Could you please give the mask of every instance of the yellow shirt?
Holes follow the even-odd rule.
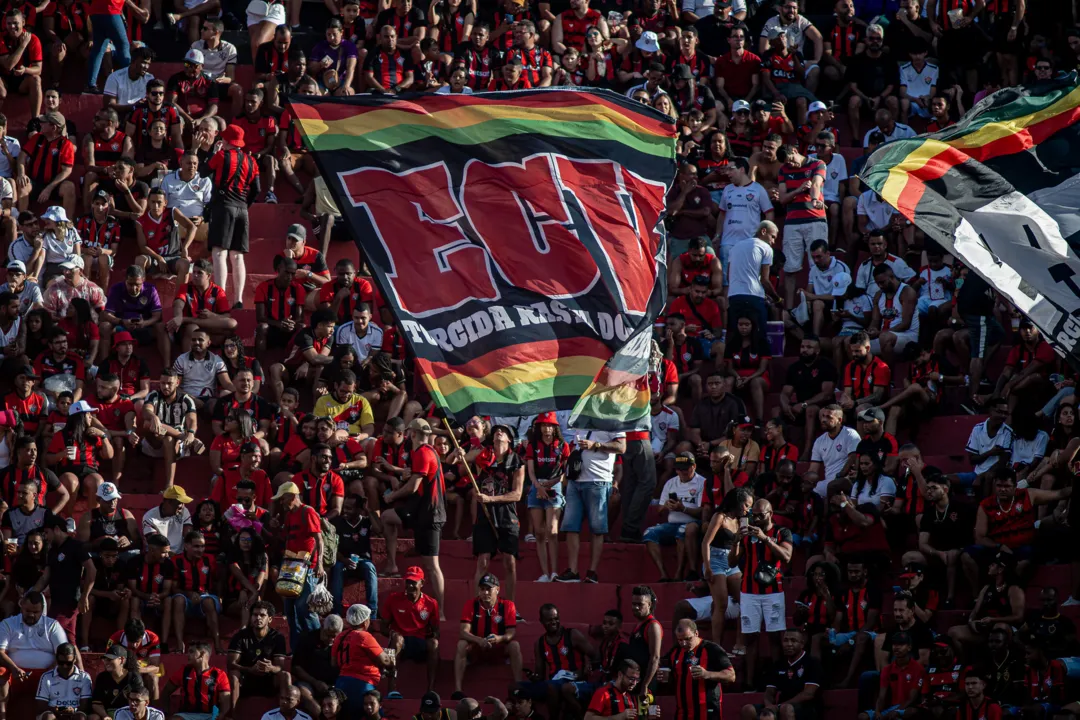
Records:
[[[374,416],[368,400],[363,396],[355,393],[349,396],[345,402],[338,402],[331,392],[317,399],[314,410],[315,417],[328,417],[335,421],[337,429],[348,430],[351,436],[361,433],[364,425],[374,425]]]

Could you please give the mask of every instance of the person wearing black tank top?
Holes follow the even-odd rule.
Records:
[[[1015,571],[1016,561],[1013,553],[999,551],[989,566],[987,584],[980,590],[966,624],[951,627],[947,633],[956,646],[958,659],[970,661],[981,650],[985,648],[987,636],[992,627],[1003,624],[1016,628],[1023,624],[1025,612],[1025,591],[1018,583]]]
[[[708,505],[705,513],[712,513],[702,540],[703,575],[710,589],[712,638],[719,644],[723,634],[725,617],[730,613],[732,617],[738,618],[742,572],[738,565],[729,565],[729,551],[740,539],[739,528],[748,519],[755,497],[749,488],[736,488],[728,491],[719,507],[713,512]],[[744,654],[739,641],[732,648],[732,655]]]

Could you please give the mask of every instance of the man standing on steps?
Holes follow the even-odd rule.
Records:
[[[214,192],[209,207],[210,226],[208,243],[212,253],[214,282],[224,289],[227,284],[229,262],[235,275],[234,286],[234,308],[241,308],[246,279],[245,255],[249,249],[249,224],[248,207],[260,192],[259,165],[245,150],[244,129],[232,124],[221,133],[222,149],[209,160],[209,167],[214,173]]]
[[[631,431],[626,433],[626,449],[622,456],[624,471],[621,492],[625,509],[620,542],[641,543],[641,526],[652,500],[657,483],[656,463],[651,442],[651,430],[644,431]]]

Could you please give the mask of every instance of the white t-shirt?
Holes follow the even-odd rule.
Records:
[[[728,256],[729,297],[737,295],[748,295],[761,298],[766,296],[760,280],[761,266],[771,266],[773,262],[773,250],[769,245],[759,238],[754,237],[732,246]]]
[[[267,712],[263,715],[261,720],[289,720],[281,713],[280,709],[275,708]],[[311,716],[297,708],[294,720],[312,720]]]
[[[1039,430],[1034,438],[1030,441],[1015,437],[1013,439],[1011,461],[1014,468],[1023,465],[1033,465],[1045,456],[1050,437],[1044,430]]]
[[[224,75],[227,65],[231,64],[235,65],[238,61],[238,55],[237,48],[230,42],[220,40],[218,47],[212,50],[207,48],[205,40],[201,39],[193,43],[191,47],[200,50],[204,55],[203,73],[211,79],[215,79]]]
[[[881,132],[885,137],[885,142],[901,139],[912,138],[916,136],[915,132],[910,126],[896,122],[892,132],[887,134],[875,125],[868,130],[864,137],[864,148],[869,146],[869,139],[871,134],[875,132]]]
[[[68,642],[66,633],[56,620],[43,616],[33,626],[26,626],[20,613],[4,620],[0,625],[0,650],[5,650],[13,662],[24,670],[47,669],[55,666],[55,651],[61,645]]]
[[[689,508],[700,508],[706,482],[704,477],[697,473],[687,482],[681,482],[678,476],[669,479],[665,484],[659,500],[661,504],[665,503],[672,494],[676,495],[679,501]],[[685,512],[677,511],[670,511],[667,518],[667,522],[681,524],[691,522],[694,518]]]
[[[125,706],[116,711],[114,718],[114,720],[135,720],[135,719],[129,707]],[[149,707],[147,709],[148,714],[145,720],[165,720],[165,716],[163,712],[155,708]]]
[[[814,295],[842,295],[846,290],[846,285],[842,289],[835,279],[839,274],[846,274],[850,279],[851,271],[845,263],[832,255],[830,264],[827,270],[821,270],[815,263],[811,263],[808,279],[810,287]]]
[[[840,198],[840,184],[848,179],[848,172],[845,157],[839,153],[834,153],[832,158],[826,166],[826,175],[823,186],[823,197],[826,202],[839,202]]]
[[[49,708],[79,708],[80,704],[92,696],[92,682],[88,673],[75,667],[72,674],[69,678],[63,678],[55,668],[43,674],[40,679],[35,700],[46,702]]]
[[[17,162],[21,150],[21,146],[17,138],[7,136],[3,136],[2,140],[6,143],[13,161]],[[12,165],[4,154],[0,151],[0,177],[9,178],[14,178],[14,171]]]
[[[450,85],[445,85],[436,90],[436,94],[442,94],[446,95],[451,94],[456,94],[469,95],[473,94],[473,89],[467,86],[463,87],[460,93],[452,93]]]
[[[334,345],[351,345],[357,355],[358,362],[364,362],[370,355],[373,349],[377,351],[381,348],[384,335],[383,329],[370,321],[366,334],[362,337],[357,337],[353,321],[349,321],[338,326],[335,331],[334,338]]]
[[[727,185],[723,190],[719,202],[720,209],[725,212],[721,245],[729,248],[740,241],[754,236],[764,214],[772,210],[773,206],[766,190],[758,182],[752,182],[746,186]]]
[[[35,304],[39,305],[43,304],[44,299],[39,286],[35,282],[26,281],[23,286],[23,290],[18,295],[20,302],[20,314],[25,316]],[[0,288],[0,293],[10,290],[9,283],[4,283]]]
[[[938,84],[939,74],[938,66],[930,62],[926,62],[922,71],[918,72],[910,61],[901,65],[899,71],[900,85],[906,87],[908,97],[915,98],[920,98],[928,96],[931,90]]]
[[[789,48],[796,50],[805,57],[806,30],[813,26],[806,17],[799,15],[790,25],[782,26],[780,15],[775,15],[767,20],[761,31],[761,37],[768,39],[772,30],[776,28],[781,28],[787,37],[787,44]]]
[[[155,78],[150,72],[132,81],[129,75],[127,67],[115,71],[108,76],[104,88],[104,94],[111,97],[115,97],[119,105],[132,105],[146,97],[146,91],[148,83]]]
[[[936,281],[937,279],[951,280],[952,276],[951,268],[944,264],[940,270],[934,270],[928,266],[919,269],[918,277],[924,281],[919,291],[920,298],[928,298],[931,306],[937,306],[947,303],[952,297],[952,291]]]
[[[857,215],[868,217],[868,222],[870,230],[886,228],[890,223],[892,217],[896,212],[893,207],[886,202],[878,199],[872,190],[866,190],[859,197],[857,203]]]
[[[826,495],[827,484],[836,478],[843,468],[851,454],[855,452],[861,438],[857,431],[852,428],[844,426],[835,438],[831,438],[828,433],[822,433],[815,441],[812,449],[811,462],[821,462],[824,468],[822,480],[815,486],[814,491],[822,497]]]
[[[159,505],[143,513],[142,532],[145,538],[156,533],[164,536],[168,539],[173,553],[183,552],[183,527],[192,524],[191,514],[186,507],[182,507],[179,515],[175,514],[171,517],[162,519]]]
[[[678,432],[680,428],[679,415],[667,406],[662,406],[659,413],[651,415],[652,422],[651,437],[651,443],[654,454],[660,453],[663,448],[668,436],[669,432],[673,431]]]
[[[995,446],[1005,448],[1011,452],[1014,442],[1012,430],[1007,424],[1002,424],[994,437],[990,437],[987,428],[987,420],[976,425],[972,430],[966,447],[966,451],[973,454],[981,454],[985,453]],[[991,469],[1000,460],[1000,456],[994,455],[976,466],[974,471],[978,474],[984,473]]]
[[[864,294],[855,297],[846,299],[843,304],[843,309],[848,311],[857,318],[863,319],[868,315],[872,315],[872,299],[868,296]],[[841,328],[841,332],[848,330],[855,331],[865,330],[865,327],[851,318],[844,318],[843,323]]]
[[[880,290],[873,275],[874,266],[871,258],[860,264],[855,280],[856,287],[864,288],[868,297],[873,299]],[[905,282],[915,277],[915,273],[904,260],[892,254],[888,254],[885,259],[885,263],[890,266],[898,280]]]
[[[596,482],[611,483],[613,479],[616,453],[587,450],[582,452],[582,470],[577,482]],[[626,435],[624,432],[610,432],[594,430],[590,431],[574,430],[572,438],[575,442],[582,439],[607,444],[619,439],[625,439]]]
[[[879,507],[881,506],[881,498],[886,497],[895,497],[896,493],[896,485],[892,478],[885,476],[879,477],[876,490],[873,491],[869,483],[864,483],[860,484],[858,493],[854,498],[856,505],[873,504]]]
[[[173,370],[182,376],[181,390],[195,398],[199,398],[214,395],[217,387],[217,375],[228,370],[220,356],[208,351],[206,357],[200,360],[194,359],[190,351],[178,356],[173,365]]]

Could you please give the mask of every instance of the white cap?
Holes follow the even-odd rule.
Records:
[[[660,48],[657,34],[652,31],[644,31],[635,45],[635,47],[642,51],[656,53],[660,51]]]
[[[22,261],[18,260],[14,260],[10,262],[6,266],[9,271],[13,270],[26,274],[26,266]]]
[[[64,223],[69,222],[66,212],[62,206],[50,206],[41,216],[41,218],[47,220],[58,223]]]
[[[192,48],[186,53],[184,61],[199,64],[204,64],[204,55],[202,51],[196,48]]]
[[[736,112],[743,111],[749,112],[751,108],[749,103],[744,100],[736,100],[732,106],[732,112]]]
[[[69,416],[81,413],[92,413],[96,414],[98,410],[90,406],[87,401],[81,400],[72,404],[69,409]]]
[[[85,269],[85,263],[81,255],[76,255],[69,258],[59,265],[60,268],[65,269]]]
[[[827,110],[828,109],[825,103],[821,101],[815,101],[809,105],[807,113],[810,113]]]
[[[99,487],[97,493],[97,497],[107,502],[113,501],[122,497],[114,483],[110,482],[104,482]]]

